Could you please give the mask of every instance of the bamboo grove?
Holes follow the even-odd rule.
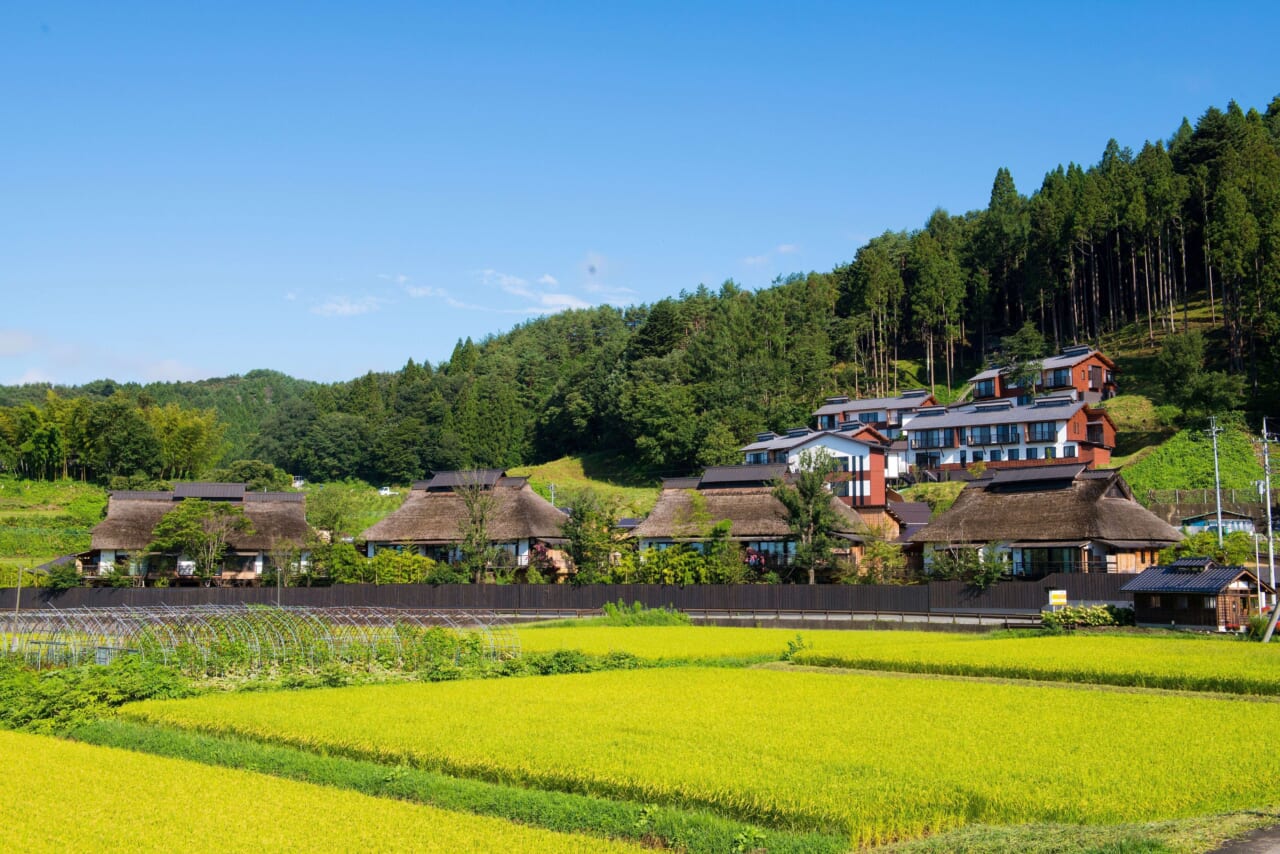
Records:
[[[1109,140],[1096,164],[1054,167],[1030,196],[1020,193],[1007,169],[997,171],[987,208],[958,214],[936,209],[917,230],[883,233],[831,271],[792,275],[756,291],[729,282],[627,309],[603,306],[539,318],[482,341],[459,341],[448,360],[437,365],[409,360],[403,369],[335,384],[309,383],[269,371],[204,382],[119,385],[104,380],[79,389],[59,389],[59,407],[132,403],[144,423],[151,408],[218,412],[217,452],[195,458],[151,459],[147,471],[172,477],[236,460],[258,459],[316,481],[346,477],[402,482],[438,469],[514,465],[571,454],[622,448],[645,475],[685,473],[697,465],[737,461],[740,443],[759,430],[803,425],[823,395],[892,393],[904,383],[903,359],[918,365],[924,381],[941,389],[956,387],[998,347],[1000,338],[1030,322],[1052,346],[1102,342],[1117,329],[1136,329],[1153,343],[1188,328],[1191,305],[1208,311],[1195,325],[1208,341],[1212,367],[1246,377],[1247,408],[1264,413],[1280,398],[1280,367],[1270,343],[1280,331],[1280,96],[1265,109],[1210,108],[1193,124],[1184,120],[1168,139],[1145,143],[1137,152]],[[126,473],[130,461],[91,453],[41,453],[53,401],[44,385],[0,389],[0,463],[37,477],[79,467],[91,476]]]

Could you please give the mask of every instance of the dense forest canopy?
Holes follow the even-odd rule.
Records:
[[[1138,322],[1150,337],[1186,330],[1189,299],[1208,299],[1211,341],[1225,370],[1245,376],[1248,406],[1259,413],[1276,402],[1280,372],[1272,342],[1280,331],[1280,103],[1278,96],[1265,111],[1210,108],[1194,126],[1184,120],[1169,140],[1145,143],[1137,153],[1110,140],[1096,165],[1055,167],[1028,197],[1018,191],[1008,170],[997,171],[987,208],[958,215],[936,209],[916,232],[887,232],[867,242],[851,261],[828,272],[788,276],[757,292],[729,283],[626,309],[603,306],[540,318],[479,342],[463,340],[440,366],[410,361],[401,369],[334,384],[309,383],[269,371],[195,383],[118,384],[105,380],[76,388],[0,387],[0,466],[34,477],[199,476],[220,463],[255,457],[307,478],[405,482],[433,470],[518,464],[606,448],[631,449],[656,476],[738,459],[737,448],[754,432],[803,424],[823,395],[892,393],[902,381],[899,360],[916,359],[929,383],[953,388],[988,355],[1000,336],[1032,322],[1052,345],[1098,341],[1109,332]]]

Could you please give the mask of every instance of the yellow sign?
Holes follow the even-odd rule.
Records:
[[[1049,606],[1066,606],[1068,603],[1068,594],[1066,590],[1060,589],[1051,589],[1049,592]]]

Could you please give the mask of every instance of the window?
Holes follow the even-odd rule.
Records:
[[[940,464],[940,455],[937,453],[917,453],[915,456],[915,465],[924,468],[937,468]]]
[[[1008,450],[1008,461],[1020,461],[1020,449],[1016,448],[1012,448]]]
[[[931,430],[921,430],[913,432],[911,438],[911,448],[916,449],[939,448],[954,447],[954,432],[950,429],[933,429]]]
[[[1057,426],[1056,422],[1048,421],[1050,422],[1033,422],[1028,425],[1029,441],[1034,442],[1053,442],[1056,438],[1057,430]]]
[[[1026,453],[1026,460],[1034,460],[1039,459],[1039,448],[1033,447],[1028,447]]]
[[[1044,450],[1044,456],[1046,460],[1055,459],[1056,457],[1056,449],[1053,447],[1046,447]]]
[[[969,428],[969,444],[991,444],[991,428]]]
[[[883,420],[878,412],[865,412],[858,415],[858,422],[865,424],[873,424],[878,423]]]
[[[975,397],[991,397],[995,396],[995,383],[994,379],[986,379],[977,383],[975,387]]]
[[[1175,600],[1175,608],[1183,610],[1188,608],[1188,596],[1177,596]]]
[[[747,455],[747,464],[763,464],[767,463],[768,453],[766,452],[752,452]]]
[[[1047,381],[1046,387],[1056,388],[1072,386],[1071,372],[1069,368],[1059,368],[1045,373]]]
[[[1216,610],[1217,606],[1216,596],[1204,596],[1204,608],[1210,610]]]
[[[1161,608],[1161,597],[1154,594],[1150,596],[1150,608]]]
[[[980,450],[976,450],[972,452],[972,461],[976,463],[977,462],[984,462],[984,452]]]
[[[1065,458],[1073,458],[1077,457],[1077,446],[1073,445],[1064,445],[1062,452],[1062,456]]]
[[[967,463],[966,455],[966,451],[960,449],[958,456],[958,460],[959,464],[963,465]]]
[[[1002,451],[999,449],[992,449],[990,452],[990,462],[1002,462]]]

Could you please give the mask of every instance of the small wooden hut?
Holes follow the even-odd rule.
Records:
[[[1259,612],[1259,592],[1273,593],[1272,588],[1242,566],[1221,566],[1208,557],[1179,559],[1170,564],[1150,567],[1125,585],[1121,591],[1133,593],[1136,624],[1141,626],[1182,628],[1209,631],[1238,631],[1245,627],[1249,616]]]

